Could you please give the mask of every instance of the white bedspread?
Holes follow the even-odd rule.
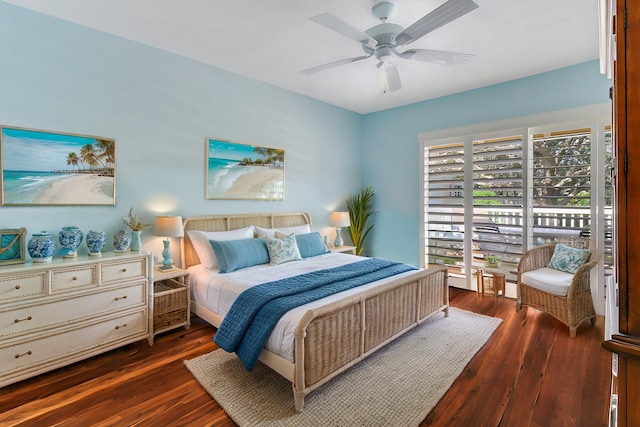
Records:
[[[198,265],[189,268],[192,297],[196,302],[222,317],[226,315],[238,295],[247,288],[260,284],[298,275],[313,271],[335,267],[355,262],[364,258],[342,253],[330,253],[314,257],[273,266],[267,264],[255,266],[225,274],[221,274],[216,270],[210,270]],[[291,310],[280,319],[265,346],[269,350],[288,360],[293,361],[295,327],[300,319],[308,309],[321,306],[339,299],[382,284],[388,281],[414,272],[408,272],[391,278],[378,281],[346,291],[312,302]]]

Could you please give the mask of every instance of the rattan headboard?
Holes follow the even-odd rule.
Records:
[[[198,256],[193,247],[189,238],[187,231],[191,230],[214,231],[225,231],[237,229],[253,225],[265,228],[270,228],[287,227],[307,224],[311,225],[311,219],[309,214],[301,212],[290,212],[286,213],[266,213],[244,214],[212,215],[187,218],[183,220],[184,230],[184,236],[181,240],[181,257],[183,269],[200,263]]]

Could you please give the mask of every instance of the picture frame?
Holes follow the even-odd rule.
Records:
[[[283,200],[285,193],[285,150],[239,143],[213,138],[206,138],[206,178],[205,182],[206,194],[206,199],[263,200]]]
[[[0,230],[0,265],[4,265],[24,263],[25,261],[25,237],[27,233],[27,229],[23,227],[18,229],[4,229]]]
[[[7,126],[0,126],[0,188],[1,204],[7,206],[40,206],[115,205],[115,175],[116,145],[114,139],[102,137]]]

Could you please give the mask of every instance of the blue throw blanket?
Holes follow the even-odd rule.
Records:
[[[275,281],[255,286],[244,291],[238,296],[214,337],[214,342],[221,348],[229,352],[235,352],[247,369],[252,372],[265,343],[281,316],[291,309],[336,293],[395,275],[417,269],[409,265],[373,258],[330,269],[321,270]]]

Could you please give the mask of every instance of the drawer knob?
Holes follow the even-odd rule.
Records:
[[[18,284],[16,285],[15,286],[16,291],[17,290],[21,288],[22,287]]]
[[[122,271],[124,273],[128,270],[126,268],[122,268],[121,272]]]
[[[20,354],[16,354],[15,357],[17,359],[24,356],[31,355],[32,353],[32,351],[27,351],[26,353]]]
[[[126,322],[125,324],[118,326],[119,325],[115,326],[116,331],[117,330],[121,328],[123,328],[127,326]]]
[[[117,301],[121,299],[125,299],[128,297],[125,295],[121,297],[115,297],[115,299],[113,300]]]
[[[14,323],[19,323],[19,322],[32,320],[32,317],[30,316],[26,317],[28,318],[20,319],[16,319],[15,318]]]
[[[77,276],[73,276],[72,279],[74,281],[78,280],[78,277]]]

